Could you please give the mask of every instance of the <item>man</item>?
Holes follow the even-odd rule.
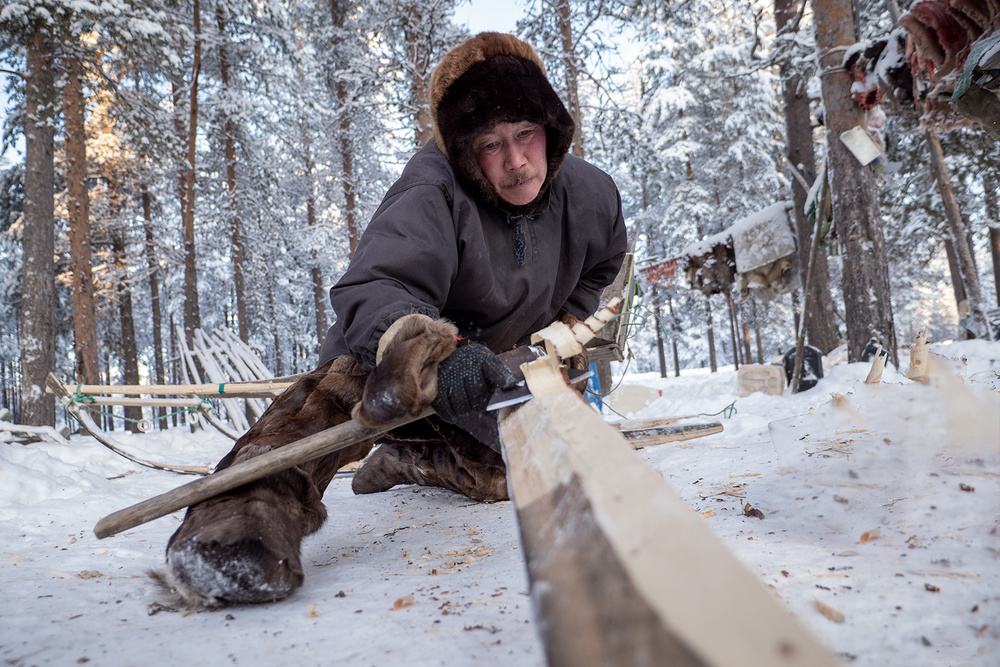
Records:
[[[513,381],[497,354],[526,343],[529,335],[557,319],[571,322],[598,309],[600,293],[618,272],[627,246],[619,194],[610,176],[568,153],[575,124],[550,85],[536,51],[511,35],[483,32],[445,55],[431,79],[430,106],[436,137],[411,159],[371,220],[347,271],[330,293],[337,320],[328,333],[317,368],[283,393],[219,464],[218,470],[352,418],[366,425],[379,425],[433,406],[437,414],[390,432],[357,472],[352,485],[356,493],[379,492],[403,482],[439,486],[482,500],[506,499],[507,489],[495,418],[482,412],[494,390]],[[284,598],[303,582],[299,547],[304,536],[318,530],[327,516],[321,497],[339,467],[367,456],[373,443],[366,442],[258,481],[191,507],[167,548],[167,570],[155,576],[191,608]]]

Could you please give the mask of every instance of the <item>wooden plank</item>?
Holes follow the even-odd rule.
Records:
[[[120,397],[88,396],[83,402],[88,405],[107,406],[151,406],[174,407],[197,407],[200,401],[192,398],[182,399],[160,398]]]
[[[685,416],[663,418],[648,420],[624,420],[617,422],[609,422],[608,425],[621,432],[671,425],[683,419],[695,418],[699,415],[689,415]]]
[[[655,445],[689,440],[723,432],[723,425],[719,422],[701,424],[692,424],[672,427],[666,426],[622,432],[621,434],[629,445],[635,449]]]
[[[237,398],[262,397],[276,397],[294,382],[288,381],[262,381],[258,382],[244,382],[201,384],[157,385],[65,385],[69,394],[78,393],[89,396],[110,395],[138,396],[142,395],[157,396],[199,396]]]
[[[532,599],[544,637],[550,666],[626,665],[663,665],[727,667],[834,667],[836,660],[795,622],[789,612],[748,572],[658,474],[561,379],[556,361],[545,357],[523,367],[534,400],[502,412],[501,422],[509,484],[518,519],[528,567]]]

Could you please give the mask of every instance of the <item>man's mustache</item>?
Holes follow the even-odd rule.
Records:
[[[510,188],[519,186],[528,181],[538,177],[538,171],[530,168],[525,168],[506,177],[500,182],[501,188]]]

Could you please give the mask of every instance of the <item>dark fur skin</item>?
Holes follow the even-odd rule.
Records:
[[[392,340],[380,342],[381,359],[365,384],[362,400],[353,410],[353,418],[362,425],[372,427],[408,416],[415,417],[428,407],[437,395],[437,365],[455,350],[457,343],[457,330],[451,323],[421,315],[409,315],[393,324],[383,337],[389,336]]]
[[[190,507],[182,524],[167,544],[167,569],[153,576],[167,590],[173,604],[191,609],[212,608],[234,603],[265,602],[284,598],[303,583],[300,555],[301,539],[320,528],[327,516],[321,497],[339,467],[366,457],[374,442],[368,441],[264,478]],[[257,423],[243,435],[216,468],[221,469],[349,420],[352,407],[360,400],[366,377],[352,358],[340,357],[298,380],[274,401]]]
[[[338,468],[367,456],[374,442],[367,441],[245,485],[190,507],[181,526],[167,543],[167,568],[150,573],[166,592],[171,606],[188,610],[210,609],[233,604],[271,602],[288,596],[304,582],[300,551],[302,539],[320,528],[328,515],[321,499]],[[352,412],[368,420],[419,414],[436,396],[436,365],[456,348],[452,325],[434,320],[435,325],[400,329],[374,372],[367,376],[352,358],[341,356],[298,380],[273,402],[256,424],[243,435],[216,468],[220,470],[349,420]],[[506,472],[502,456],[457,427],[433,416],[396,429],[381,438],[382,444],[356,473],[353,486],[356,493],[385,491],[400,483],[439,486],[478,500],[490,501],[507,499]],[[385,396],[384,389],[394,400],[368,405],[369,396]]]
[[[393,431],[384,438],[356,473],[352,482],[352,488],[356,494],[376,493],[388,490],[399,484],[415,484],[444,488],[480,501],[508,500],[505,464],[500,454],[485,446],[463,430],[432,415],[427,419],[412,423]]]

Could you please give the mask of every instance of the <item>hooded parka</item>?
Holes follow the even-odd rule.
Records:
[[[365,231],[346,272],[330,293],[337,320],[329,331],[320,356],[320,365],[344,353],[354,358],[366,372],[374,369],[379,340],[388,327],[403,315],[417,313],[453,321],[462,336],[502,353],[557,318],[564,310],[582,320],[598,309],[601,291],[618,274],[626,249],[626,235],[619,193],[610,175],[568,153],[574,124],[544,76],[541,63],[531,47],[508,35],[483,33],[450,52],[435,72],[431,89],[432,116],[435,121],[435,138],[412,157],[398,181],[391,187]],[[500,123],[525,120],[541,123],[547,132],[548,179],[534,202],[514,208],[496,196],[471,155],[472,138]]]

